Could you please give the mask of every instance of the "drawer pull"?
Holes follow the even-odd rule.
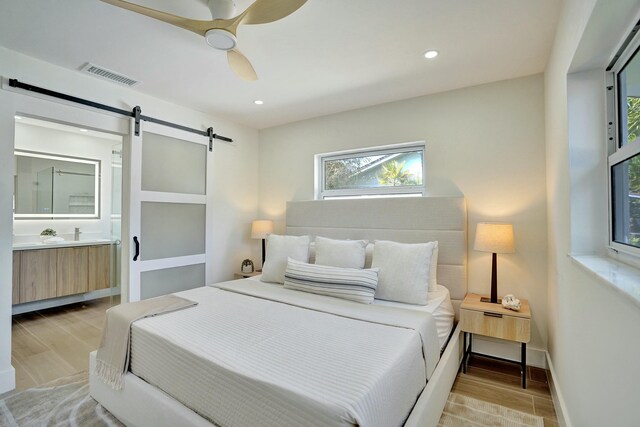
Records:
[[[484,312],[484,316],[499,318],[502,318],[503,316],[503,315],[498,313]]]

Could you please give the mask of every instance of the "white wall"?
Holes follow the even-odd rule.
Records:
[[[422,140],[426,141],[426,184],[430,195],[464,194],[467,202],[469,235],[468,250],[469,292],[488,293],[490,285],[490,255],[472,250],[476,223],[483,221],[507,221],[515,224],[516,253],[498,256],[498,282],[499,294],[511,293],[530,300],[533,316],[531,348],[546,349],[546,260],[547,256],[546,223],[543,79],[541,75],[532,76],[380,105],[267,129],[260,132],[260,215],[276,220],[276,231],[283,231],[286,202],[290,200],[311,200],[314,196],[314,154],[348,149]],[[519,346],[509,345],[506,349],[509,357],[519,358]],[[534,354],[532,363],[544,364],[542,359]]]
[[[603,0],[567,0],[565,4],[550,59],[545,74],[545,96],[549,264],[548,313],[548,347],[550,364],[554,375],[556,405],[562,425],[589,426],[637,426],[640,419],[640,409],[637,404],[640,393],[640,365],[637,358],[640,353],[640,311],[636,305],[580,267],[567,256],[571,252],[604,254],[607,241],[606,126],[604,95],[604,68],[637,17],[640,6],[638,0],[622,0],[614,2]]]
[[[209,203],[213,208],[208,219],[213,223],[214,235],[206,249],[210,257],[207,267],[207,281],[212,282],[231,279],[245,257],[259,257],[259,245],[249,238],[251,221],[256,218],[257,206],[258,132],[226,120],[182,107],[76,72],[70,71],[5,49],[0,47],[0,75],[76,96],[125,109],[140,105],[144,114],[203,130],[212,125],[216,133],[231,137],[236,141],[233,145],[216,142],[210,164],[213,169],[212,179],[209,183]],[[14,114],[29,115],[69,122],[68,117],[73,117],[73,123],[89,129],[105,129],[122,134],[127,132],[127,122],[110,115],[79,108],[55,101],[41,101],[37,98],[0,89],[0,159],[10,159],[13,155],[14,133]],[[0,394],[14,387],[14,374],[11,364],[11,267],[13,167],[0,168]]]

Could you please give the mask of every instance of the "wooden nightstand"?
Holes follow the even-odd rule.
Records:
[[[250,273],[246,273],[238,272],[234,273],[234,279],[240,279],[247,278],[262,274],[262,271],[255,271]]]
[[[521,300],[521,311],[514,311],[503,308],[500,304],[494,304],[486,302],[481,302],[481,296],[476,294],[467,294],[460,308],[460,322],[461,328],[464,333],[464,343],[463,372],[466,373],[466,364],[469,354],[473,354],[472,347],[472,335],[477,334],[521,343],[521,358],[520,363],[522,371],[522,388],[526,388],[526,345],[530,340],[530,329],[531,315],[528,300]],[[467,349],[467,334],[469,334],[469,344]]]

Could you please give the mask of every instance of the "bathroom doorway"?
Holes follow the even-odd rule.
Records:
[[[18,390],[32,387],[88,369],[88,353],[98,347],[106,308],[119,303],[122,286],[121,260],[122,166],[123,136],[82,127],[15,115],[15,136],[13,222],[12,364],[16,370],[16,383]]]

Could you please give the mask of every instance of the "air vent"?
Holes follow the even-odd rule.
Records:
[[[87,63],[80,71],[90,74],[99,78],[123,85],[128,86],[133,86],[141,82],[134,79],[119,73],[112,71],[100,66],[91,63]]]

